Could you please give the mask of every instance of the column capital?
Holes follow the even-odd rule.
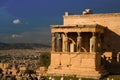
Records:
[[[63,34],[65,34],[65,37],[67,37],[67,32]]]
[[[81,36],[81,32],[77,32],[78,36]]]
[[[55,37],[55,33],[52,33],[52,37]]]
[[[53,34],[55,34],[55,32],[50,33]]]
[[[61,37],[61,33],[58,33],[58,37]]]
[[[95,32],[92,32],[92,36],[95,36]]]

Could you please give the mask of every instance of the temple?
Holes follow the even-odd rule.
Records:
[[[114,59],[112,57],[114,56],[110,54],[112,54],[117,51],[116,55],[117,54],[118,54],[120,49],[118,49],[119,46],[112,48],[114,46],[118,43],[120,43],[120,41],[119,41],[116,43],[114,39],[112,43],[109,43],[110,42],[108,39],[112,37],[115,37],[115,39],[118,40],[120,39],[119,35],[117,35],[117,39],[116,38],[116,34],[110,31],[109,29],[113,29],[113,27],[115,31],[116,26],[119,27],[120,27],[120,26],[118,23],[120,20],[120,15],[119,13],[115,14],[116,13],[106,14],[92,14],[91,10],[90,9],[86,9],[86,11],[84,11],[82,15],[74,15],[70,13],[66,12],[64,16],[63,15],[64,20],[63,21],[63,25],[51,25],[52,40],[51,57],[51,63],[48,69],[48,72],[46,73],[53,75],[75,75],[79,77],[88,78],[97,78],[97,79],[107,74],[108,74],[109,70],[107,67],[107,65],[112,66],[118,58]],[[114,63],[111,62],[111,63],[108,61],[114,61]],[[120,32],[115,32],[118,34],[120,34]],[[111,20],[115,20],[117,22],[115,22]],[[112,68],[111,66],[111,70],[113,70]],[[108,48],[112,47],[111,48],[111,49]],[[105,41],[108,41],[108,43],[107,42]],[[107,48],[106,46],[107,44]]]

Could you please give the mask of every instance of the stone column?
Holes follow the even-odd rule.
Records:
[[[59,52],[62,51],[62,42],[61,33],[59,33],[58,36],[57,40],[58,38],[58,50]]]
[[[96,40],[95,33],[92,33],[92,37],[90,39],[90,52],[96,52]]]
[[[65,52],[68,52],[68,37],[66,32],[65,34],[65,39],[64,44],[65,48]]]
[[[55,33],[52,33],[52,51],[55,52],[56,50],[56,40]]]
[[[78,32],[77,43],[77,52],[81,52],[82,40],[81,33]]]
[[[74,43],[70,43],[69,47],[70,45],[70,52],[74,52],[75,51],[74,48]]]

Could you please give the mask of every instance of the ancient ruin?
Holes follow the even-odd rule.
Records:
[[[48,69],[48,70],[47,74],[52,75],[75,75],[79,77],[92,78],[99,78],[109,73],[116,73],[120,72],[120,68],[119,70],[120,64],[120,57],[119,59],[120,53],[119,54],[120,50],[120,22],[119,24],[120,18],[120,13],[99,14],[93,14],[90,9],[86,9],[83,13],[82,15],[75,15],[68,12],[65,12],[65,14],[63,17],[63,25],[51,25],[52,40],[51,59],[51,63]]]

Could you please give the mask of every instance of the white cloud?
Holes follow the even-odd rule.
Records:
[[[14,19],[13,22],[13,24],[20,24],[22,22],[18,19]]]
[[[18,38],[22,37],[22,35],[12,34],[11,37],[14,38]]]

